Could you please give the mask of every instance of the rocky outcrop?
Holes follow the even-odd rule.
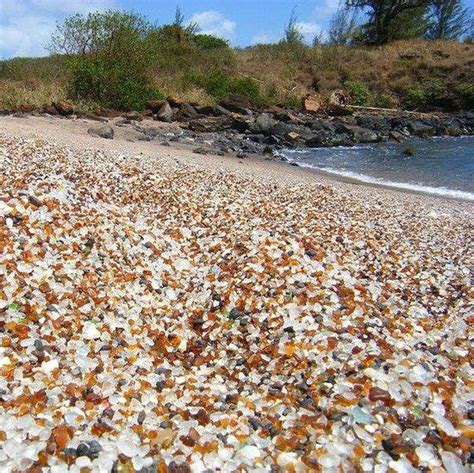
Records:
[[[114,135],[114,131],[112,127],[108,125],[104,125],[106,126],[95,127],[91,127],[87,130],[90,135],[99,137],[107,139],[113,139]]]

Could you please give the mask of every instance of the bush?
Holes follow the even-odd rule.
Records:
[[[442,98],[446,95],[446,87],[444,83],[439,79],[431,78],[423,81],[422,84],[423,91],[427,102],[434,102]]]
[[[470,109],[474,108],[474,83],[463,83],[458,85],[455,89],[456,94],[461,100],[462,106],[466,109]]]
[[[412,86],[407,89],[406,95],[403,101],[403,104],[405,108],[412,110],[422,107],[426,104],[426,97],[424,91],[420,87],[416,86]]]
[[[230,95],[238,95],[246,97],[254,104],[259,104],[263,101],[258,84],[252,78],[238,78],[232,77],[225,73],[220,71],[216,71],[204,76],[195,77],[191,78],[191,82],[201,87],[212,97],[217,100],[220,100]]]
[[[195,34],[193,37],[193,41],[198,48],[204,50],[210,50],[215,49],[228,48],[229,46],[228,41],[211,35],[203,34]]]
[[[69,95],[75,99],[94,102],[106,108],[114,108],[122,110],[139,110],[143,109],[146,101],[155,98],[163,98],[161,94],[151,86],[150,81],[144,76],[131,74],[127,65],[120,61],[109,60],[105,58],[94,58],[82,57],[73,59],[70,63],[71,75],[69,91]]]
[[[356,105],[363,106],[369,104],[370,92],[367,86],[363,82],[357,81],[345,81],[344,85],[346,89],[349,93],[351,97],[351,104]]]
[[[101,106],[126,110],[141,109],[147,100],[159,97],[159,93],[154,90],[148,77],[148,69],[153,57],[153,51],[148,40],[152,27],[142,16],[131,13],[109,11],[104,13],[91,13],[86,16],[77,14],[67,18],[63,25],[58,26],[57,32],[53,37],[52,44],[54,49],[69,56],[68,65],[70,71],[69,92],[74,99],[94,102]]]

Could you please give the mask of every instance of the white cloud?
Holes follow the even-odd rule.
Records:
[[[111,8],[116,5],[115,0],[0,0],[1,5],[0,28],[0,58],[4,58],[20,56],[42,56],[47,54],[47,46],[48,42],[57,22],[63,19],[65,15],[76,12],[83,13]]]
[[[307,22],[297,22],[295,26],[300,31],[303,36],[305,41],[310,42],[314,39],[315,36],[320,34],[323,30],[322,30],[321,26],[315,23]]]
[[[204,34],[208,34],[224,38],[231,41],[235,35],[236,23],[227,18],[219,12],[211,10],[209,11],[199,12],[192,15],[188,23],[197,23],[200,28],[200,32]]]
[[[313,16],[318,19],[326,18],[330,16],[335,13],[341,3],[341,0],[324,0],[322,5],[315,7],[313,11]]]
[[[269,35],[264,33],[259,34],[255,35],[251,38],[250,43],[252,45],[263,44],[267,44],[271,42],[273,42],[272,41]]]

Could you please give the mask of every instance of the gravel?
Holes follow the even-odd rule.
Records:
[[[347,471],[404,472],[425,471],[456,473],[467,470],[474,430],[470,327],[472,323],[472,207],[430,204],[418,198],[303,180],[299,182],[209,168],[172,159],[89,150],[80,151],[37,139],[0,137],[0,470],[10,472],[42,467],[44,471],[167,471]]]

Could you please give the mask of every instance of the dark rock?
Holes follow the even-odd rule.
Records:
[[[326,109],[326,113],[330,116],[348,116],[353,114],[353,111],[349,108],[342,106],[343,105],[331,104],[333,105],[329,105]]]
[[[210,154],[210,151],[203,147],[200,147],[193,149],[193,153],[204,155],[206,155]]]
[[[123,114],[123,117],[128,120],[131,121],[142,121],[143,119],[143,115],[140,113],[136,111],[132,111],[125,114]]]
[[[417,136],[423,137],[430,136],[433,134],[433,130],[432,126],[426,124],[420,121],[412,121],[414,122],[409,122],[408,126],[408,130],[413,134]]]
[[[252,132],[257,133],[261,133],[266,134],[270,132],[277,122],[273,119],[271,115],[267,113],[262,113],[256,118],[254,122],[251,123],[249,127]]]
[[[231,112],[222,106],[220,105],[216,105],[213,109],[216,114],[219,115],[229,115]]]
[[[78,116],[81,118],[106,123],[104,122],[108,122],[108,119],[105,117],[100,116],[90,113],[84,112],[86,113],[82,113]]]
[[[113,139],[114,135],[114,131],[112,127],[108,125],[104,125],[106,126],[98,127],[90,127],[87,131],[90,135],[95,136],[96,136],[107,139]]]
[[[232,95],[220,101],[218,105],[232,112],[247,115],[251,114],[250,107],[251,109],[251,102],[245,97],[237,95]]]
[[[244,313],[237,309],[238,308],[233,308],[229,313],[228,317],[232,320],[236,320],[239,318],[244,316]]]
[[[398,142],[402,142],[406,137],[405,135],[397,131],[390,131],[389,136],[392,139]]]
[[[182,114],[189,117],[193,117],[197,115],[198,114],[194,107],[191,105],[187,103],[183,103],[181,106],[181,110]]]
[[[154,113],[157,113],[167,102],[164,100],[150,100],[146,102],[146,108],[150,110]]]
[[[246,153],[242,151],[239,151],[236,155],[237,158],[244,159],[248,159],[249,157],[250,156]]]

